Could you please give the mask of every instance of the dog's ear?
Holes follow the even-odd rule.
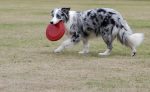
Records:
[[[70,10],[70,8],[62,8],[61,10],[66,13],[68,13]]]
[[[53,11],[52,9],[50,13],[53,14],[54,10]]]
[[[53,15],[54,10],[51,10],[50,14],[53,18],[54,17],[54,13]]]

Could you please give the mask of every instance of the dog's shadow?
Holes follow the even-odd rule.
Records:
[[[98,54],[93,52],[92,52],[85,54],[79,54],[78,51],[63,51],[59,53],[56,53],[52,51],[40,51],[40,54],[50,55],[54,56],[58,56],[71,57],[88,57],[86,56],[91,57],[98,57]]]
[[[40,54],[50,55],[55,57],[56,56],[69,57],[75,57],[79,58],[80,56],[80,58],[84,57],[82,58],[86,57],[90,57],[93,58],[91,57],[96,58],[109,58],[107,57],[111,58],[115,57],[113,58],[118,57],[124,57],[131,56],[127,54],[129,53],[121,53],[113,52],[108,56],[102,56],[98,55],[99,52],[92,51],[86,54],[79,54],[78,51],[63,51],[59,53],[56,53],[52,51],[41,51]]]

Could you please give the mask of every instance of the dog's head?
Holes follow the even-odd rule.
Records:
[[[70,8],[55,8],[55,9],[51,11],[52,20],[49,22],[52,24],[56,24],[60,21],[67,22],[69,19],[69,14]]]

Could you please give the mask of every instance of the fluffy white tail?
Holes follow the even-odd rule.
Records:
[[[119,31],[117,37],[122,44],[128,46],[130,49],[131,47],[132,52],[131,56],[135,56],[136,54],[136,47],[140,45],[142,42],[144,38],[144,34],[142,33],[133,33],[130,27],[126,21],[122,19],[119,20],[121,21],[119,21],[122,26],[122,27]]]
[[[144,34],[142,33],[133,33],[131,29],[125,20],[124,21],[120,21],[124,27],[125,28],[121,29],[118,35],[118,38],[122,44],[123,44],[130,47],[131,48],[135,48],[141,44],[144,38]]]
[[[134,46],[135,47],[139,46],[142,42],[144,38],[144,34],[142,33],[135,33],[131,35],[127,37],[127,38],[129,42],[130,46]]]
[[[126,21],[121,21],[123,26],[125,26],[118,32],[118,36],[117,36],[120,42],[125,45],[129,47],[129,49],[130,47],[132,51],[131,56],[135,56],[136,54],[136,47],[140,45],[142,42],[144,38],[144,34],[142,33],[133,33],[131,29],[127,23]]]

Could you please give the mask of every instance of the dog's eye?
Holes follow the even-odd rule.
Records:
[[[62,13],[61,16],[64,16],[64,13]]]
[[[57,14],[56,17],[59,19],[61,19],[61,16]]]

